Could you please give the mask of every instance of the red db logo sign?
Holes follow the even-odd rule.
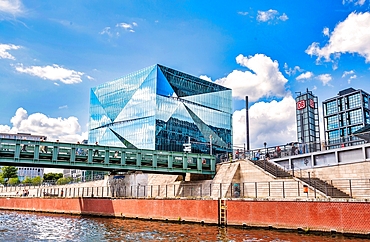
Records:
[[[300,110],[305,108],[306,106],[306,101],[304,100],[300,100],[302,101],[298,101],[297,104],[297,109]]]
[[[309,104],[311,108],[315,108],[315,104],[312,98],[311,100],[310,98],[309,103]]]

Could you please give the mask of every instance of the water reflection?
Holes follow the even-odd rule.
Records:
[[[335,237],[327,236],[305,235],[267,230],[246,230],[235,228],[219,228],[215,226],[204,226],[196,224],[181,224],[161,222],[107,218],[86,217],[37,213],[31,213],[8,211],[0,211],[0,240],[3,241],[205,241],[235,242],[242,241],[252,242],[257,241],[267,241],[280,242],[284,241],[327,242],[339,241],[343,242],[352,241],[366,241],[361,239],[352,239],[339,236]]]

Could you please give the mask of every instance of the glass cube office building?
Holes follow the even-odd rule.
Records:
[[[348,88],[339,92],[337,96],[326,100],[323,103],[324,120],[325,140],[327,149],[330,149],[356,145],[364,143],[364,140],[354,135],[356,131],[362,128],[366,125],[370,124],[369,94],[360,89],[356,90],[352,88]]]
[[[232,151],[232,90],[211,82],[189,75],[173,69],[157,64],[132,73],[110,82],[105,83],[91,89],[90,102],[89,139],[90,144],[97,142],[102,145],[116,146],[130,148],[172,151],[183,151],[185,143],[191,142],[191,153],[204,153],[221,154]]]

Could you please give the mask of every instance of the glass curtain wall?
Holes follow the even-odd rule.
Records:
[[[132,148],[174,151],[183,151],[184,145],[190,141],[192,145],[192,153],[212,153],[220,156],[232,151],[232,94],[230,89],[172,69],[161,65],[155,65],[91,89],[89,135],[89,143],[99,142],[100,144]]]
[[[325,131],[325,138],[328,149],[332,149],[361,144],[365,141],[353,135],[353,133],[370,123],[369,117],[369,94],[368,94],[362,90],[356,90],[352,88],[348,88],[339,92],[337,96],[324,101],[323,104]]]
[[[312,94],[312,92],[307,90],[307,93],[300,93],[296,98],[296,102],[297,106],[296,108],[297,132],[297,136],[299,144],[299,152],[304,153],[318,151],[321,149],[320,140],[319,124],[318,105],[318,98]]]

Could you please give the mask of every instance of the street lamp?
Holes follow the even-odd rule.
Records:
[[[265,154],[266,156],[267,152],[267,148],[266,150],[267,143],[265,142],[264,142]]]

